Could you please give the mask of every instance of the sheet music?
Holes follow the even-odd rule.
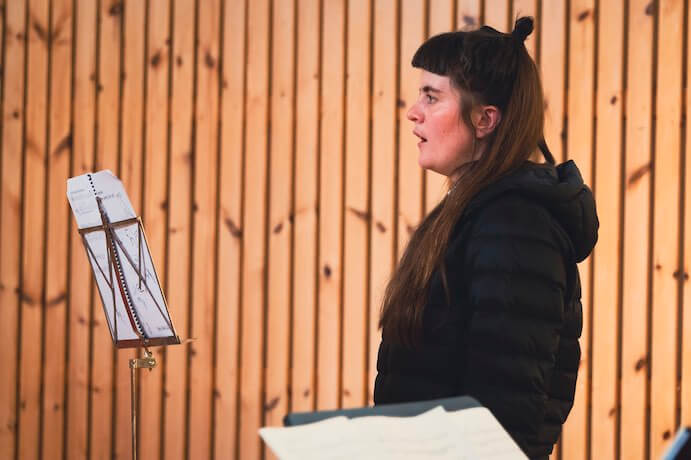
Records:
[[[374,416],[349,419],[338,417],[311,424],[284,428],[260,428],[260,435],[278,457],[282,459],[314,459],[318,458],[339,459],[454,459],[458,460],[479,458],[497,460],[523,459],[527,458],[488,410],[484,408],[474,408],[451,412],[447,412],[440,406],[414,417],[400,417]]]
[[[139,230],[138,221],[113,229],[113,242],[116,259],[111,263],[105,232],[101,230],[86,233],[84,237],[87,244],[87,253],[101,297],[111,334],[115,342],[140,338],[134,328],[147,338],[162,338],[175,336],[151,255],[143,235]],[[67,182],[67,196],[80,229],[102,225],[101,216],[96,198],[100,198],[103,207],[111,223],[135,218],[136,214],[120,180],[109,171],[105,170],[71,178]],[[120,276],[127,295],[124,300],[117,281]],[[127,312],[128,307],[136,321],[133,328]],[[115,297],[111,288],[111,279],[115,293]]]
[[[457,429],[460,436],[460,442],[466,444],[477,454],[477,458],[496,460],[528,459],[488,409],[484,407],[474,407],[466,409],[447,413],[447,417]]]
[[[101,225],[101,218],[96,200],[96,196],[100,197],[106,212],[112,222],[117,222],[137,217],[120,180],[108,169],[94,173],[90,173],[68,179],[67,184],[67,196],[79,229]]]

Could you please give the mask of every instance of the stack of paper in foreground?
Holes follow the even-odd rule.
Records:
[[[259,434],[275,454],[282,460],[333,459],[504,459],[523,459],[527,458],[494,417],[489,410],[483,407],[475,407],[449,412],[439,406],[413,417],[367,416],[350,419],[344,416],[334,417],[322,421],[294,427],[267,427],[259,429]]]

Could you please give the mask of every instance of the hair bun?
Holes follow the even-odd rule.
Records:
[[[516,20],[512,34],[513,37],[518,39],[522,42],[531,34],[534,28],[534,21],[532,17],[521,17]]]

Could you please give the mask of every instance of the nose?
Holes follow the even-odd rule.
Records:
[[[407,112],[407,116],[408,120],[409,120],[416,123],[420,123],[422,120],[422,113],[419,109],[418,102],[414,103]]]

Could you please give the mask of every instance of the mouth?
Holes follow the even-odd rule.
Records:
[[[421,141],[417,144],[419,145],[427,142],[427,138],[423,136],[419,133],[415,131],[413,131],[413,134],[419,138],[420,140]]]

